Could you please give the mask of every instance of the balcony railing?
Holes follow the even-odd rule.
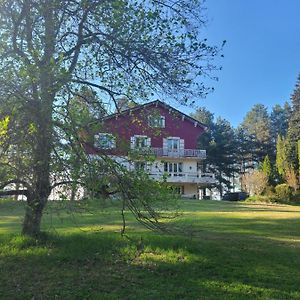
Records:
[[[210,173],[192,172],[179,172],[177,173],[163,173],[165,174],[159,173],[153,173],[149,174],[150,177],[156,180],[160,180],[164,178],[165,177],[167,182],[174,183],[189,183],[206,184],[210,185],[215,183],[215,179],[214,174]]]
[[[138,151],[138,152],[151,154],[160,157],[183,158],[184,157],[193,157],[201,159],[206,159],[206,150],[190,149],[182,149],[174,150],[176,149],[159,148],[155,148],[152,147],[148,148],[134,149]]]

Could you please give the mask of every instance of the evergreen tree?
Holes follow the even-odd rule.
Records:
[[[264,105],[260,104],[256,104],[247,114],[242,123],[241,126],[245,133],[248,137],[248,139],[252,140],[253,156],[254,163],[258,163],[262,161],[266,155],[272,156],[272,149],[270,141],[271,137],[271,125],[270,118],[268,114],[267,109]]]
[[[273,177],[272,175],[273,171],[272,173],[272,168],[270,160],[268,155],[266,155],[262,164],[261,169],[262,171],[265,175],[267,179],[268,184],[271,184],[272,182],[272,177]]]
[[[235,133],[236,147],[236,161],[238,168],[239,166],[239,171],[241,175],[245,174],[249,169],[253,169],[254,167],[254,159],[255,155],[254,150],[255,139],[253,135],[249,135],[244,129],[241,125],[236,129]]]
[[[191,118],[192,117],[207,126],[207,129],[201,136],[198,140],[198,148],[201,149],[207,150],[207,148],[209,145],[212,139],[212,133],[214,126],[214,114],[209,111],[204,107],[199,107],[196,111],[196,112],[191,114]]]
[[[217,182],[217,187],[221,196],[222,198],[224,187],[228,188],[227,189],[231,188],[231,184],[230,179],[235,175],[233,174],[237,171],[235,161],[236,157],[235,153],[236,149],[235,136],[234,131],[230,124],[226,119],[218,118],[215,123],[213,131],[213,139],[210,144],[209,149],[209,155],[207,159],[210,166],[211,171],[215,173],[216,178]]]
[[[277,140],[278,135],[283,136],[281,137],[286,136],[288,128],[288,123],[290,116],[291,112],[291,108],[288,102],[285,102],[283,106],[277,104],[273,107],[270,115],[271,129],[271,137],[273,146],[275,152]]]
[[[287,138],[287,157],[289,164],[294,170],[298,170],[299,166],[298,153],[300,149],[298,149],[298,142],[300,139],[300,74],[299,74],[295,88],[294,92],[291,97],[292,106],[292,110],[289,122]]]
[[[287,165],[286,148],[286,143],[285,138],[278,135],[276,147],[276,168],[278,173],[281,177],[282,178],[284,177],[287,169]]]
[[[208,125],[208,129],[206,133],[202,134],[199,138],[198,143],[198,148],[203,149],[207,151],[207,155],[205,170],[215,174],[217,183],[217,187],[221,196],[225,186],[228,190],[231,186],[230,180],[236,171],[236,147],[235,134],[233,129],[228,121],[219,117],[215,122],[214,119],[214,115],[205,108],[200,108],[193,114],[190,115],[199,121]]]

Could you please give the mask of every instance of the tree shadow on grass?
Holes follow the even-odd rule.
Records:
[[[109,233],[69,234],[50,237],[39,244],[33,244],[17,236],[2,240],[0,256],[1,271],[1,281],[0,292],[3,298],[26,299],[93,299],[281,299],[297,299],[300,295],[298,291],[300,284],[300,256],[297,251],[275,241],[267,240],[240,239],[236,234],[211,232],[207,231],[201,236],[192,240],[183,237],[160,235],[148,232],[143,235],[142,248],[138,247],[139,235],[131,235],[132,241],[123,238],[118,234]]]
[[[139,228],[137,234],[129,233],[131,240],[121,237],[119,233],[102,231],[72,232],[74,225],[70,220],[63,224],[64,234],[53,235],[41,242],[28,240],[18,236],[2,236],[0,243],[0,294],[3,299],[97,299],[300,299],[299,289],[300,283],[300,256],[295,239],[299,238],[300,220],[296,218],[292,219],[280,219],[260,217],[253,217],[246,219],[236,215],[215,213],[207,215],[189,216],[173,221],[174,226],[192,225],[196,233],[192,240],[180,235],[169,236],[151,233]],[[116,212],[104,212],[81,220],[84,226],[90,226],[101,219],[108,227],[116,223]],[[221,204],[221,208],[226,206],[227,212],[233,211],[234,206]],[[211,208],[207,209],[209,213],[217,210],[214,203]],[[131,218],[132,228],[136,226]]]

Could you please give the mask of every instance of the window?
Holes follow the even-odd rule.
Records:
[[[148,123],[150,127],[155,128],[165,128],[165,117],[160,115],[156,116],[158,115],[153,115],[148,117]]]
[[[164,165],[164,172],[171,173],[172,173],[176,176],[181,176],[181,174],[183,170],[183,166],[182,162],[165,162]]]
[[[150,138],[146,136],[140,135],[136,135],[132,137],[131,138],[131,149],[139,149],[149,147],[151,146],[151,138]]]
[[[146,162],[138,161],[140,162],[135,162],[134,165],[135,170],[138,171],[146,171],[146,166],[147,166]]]
[[[184,186],[174,186],[173,188],[174,192],[180,195],[183,195],[184,193]]]
[[[135,148],[143,148],[147,146],[147,137],[146,137],[139,136],[135,137]]]
[[[173,150],[171,151],[175,150],[175,151],[179,150],[179,148],[180,144],[179,146],[180,139],[174,138],[176,139],[172,138],[168,138],[167,141],[167,149],[169,150]]]
[[[101,149],[112,149],[116,147],[116,142],[115,138],[112,134],[106,133],[101,133],[95,136],[95,146]]]

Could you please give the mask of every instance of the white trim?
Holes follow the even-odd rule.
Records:
[[[99,133],[94,136],[94,146],[100,149],[115,149],[116,147],[116,138],[113,134],[109,133]],[[102,138],[102,142],[101,140]]]

